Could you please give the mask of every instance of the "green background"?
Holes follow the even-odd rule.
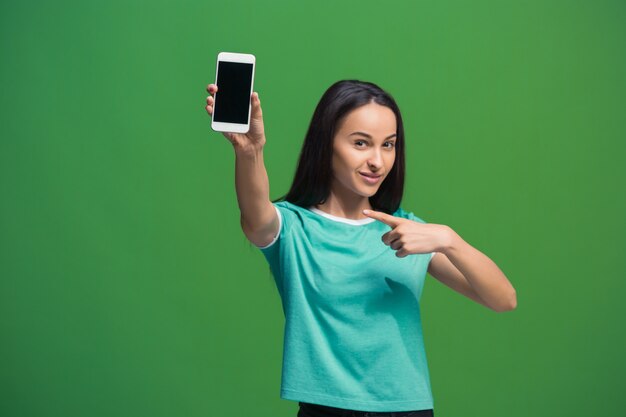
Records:
[[[257,58],[255,85],[262,101],[268,139],[265,155],[273,199],[287,192],[312,112],[325,89],[338,79],[353,78],[375,82],[395,96],[406,122],[408,171],[403,207],[431,223],[446,224],[497,263],[517,290],[518,309],[496,314],[428,277],[422,299],[422,314],[437,417],[622,415],[625,407],[624,279],[626,92],[626,4],[622,1],[488,1],[386,2],[361,0],[340,2],[76,1],[2,2],[0,9],[0,277],[0,415],[9,417],[86,416],[296,416],[297,403],[279,399],[283,319],[278,295],[262,254],[248,243],[240,229],[234,182],[234,153],[226,138],[212,130],[205,109],[206,85],[215,81],[215,61],[218,51],[254,53]]]

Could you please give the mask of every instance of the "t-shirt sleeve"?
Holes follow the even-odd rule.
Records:
[[[279,219],[279,227],[278,232],[273,239],[268,245],[261,247],[257,246],[268,262],[278,288],[279,293],[283,294],[283,286],[282,253],[288,245],[288,241],[291,229],[297,217],[295,211],[288,207],[284,202],[273,203]]]
[[[274,245],[274,244],[279,237],[281,232],[283,220],[282,221],[282,216],[281,212],[278,207],[274,204],[273,205],[273,206],[276,210],[279,222],[279,225],[278,232],[270,243],[264,246],[256,246],[261,250],[267,249],[271,246]]]
[[[288,233],[294,221],[295,215],[294,211],[289,208],[286,205],[279,203],[272,203],[277,213],[279,221],[279,225],[278,232],[270,243],[265,246],[256,246],[266,255],[270,255],[277,251],[281,239],[283,239]]]

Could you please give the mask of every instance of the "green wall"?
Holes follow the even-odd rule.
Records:
[[[0,12],[0,415],[9,417],[88,416],[253,416],[296,417],[297,403],[279,399],[283,320],[279,297],[262,254],[248,243],[240,229],[234,185],[234,154],[228,140],[212,130],[205,109],[206,85],[215,79],[215,58],[219,51],[250,52],[257,56],[255,88],[262,100],[268,142],[265,153],[273,199],[287,192],[312,111],[325,89],[338,79],[353,78],[375,82],[394,95],[404,115],[408,144],[408,176],[403,207],[429,222],[448,225],[498,264],[518,291],[518,309],[496,314],[428,277],[422,300],[422,314],[437,417],[460,417],[624,415],[625,271],[626,5],[623,1],[445,1],[245,2],[217,1],[2,2]]]

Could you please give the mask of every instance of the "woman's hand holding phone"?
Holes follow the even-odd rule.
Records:
[[[253,92],[251,99],[250,130],[246,133],[221,132],[232,144],[236,152],[253,152],[262,149],[266,142],[262,112],[259,96],[257,92]],[[206,112],[210,115],[213,113],[214,95],[218,90],[217,84],[209,84],[206,91],[210,94],[207,98]]]

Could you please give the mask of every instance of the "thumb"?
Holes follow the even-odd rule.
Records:
[[[251,97],[252,114],[251,116],[255,118],[259,118],[262,116],[262,112],[258,92],[253,92],[252,96]]]

